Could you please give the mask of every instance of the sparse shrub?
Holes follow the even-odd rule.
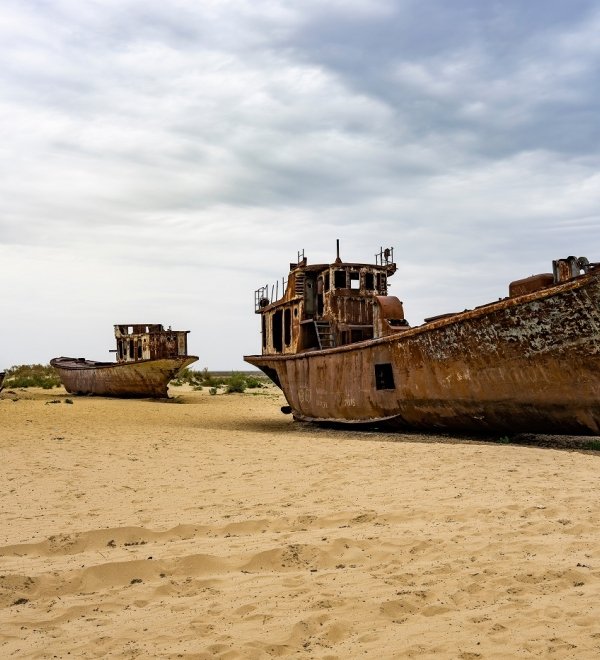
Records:
[[[177,386],[185,384],[189,384],[195,389],[201,390],[204,387],[219,387],[225,382],[223,378],[212,374],[205,368],[201,371],[195,371],[188,368],[183,368],[177,375],[175,379],[171,381],[171,384]]]
[[[201,381],[202,377],[200,373],[192,370],[186,367],[182,369],[178,372],[176,377],[169,383],[175,386],[181,386],[187,384],[193,386],[197,384]]]
[[[224,384],[225,380],[221,377],[216,376],[210,373],[206,367],[199,375],[199,384],[209,387],[218,387]]]
[[[189,368],[185,367],[178,372],[176,380],[180,381],[182,384],[186,382],[190,382],[190,381],[193,377],[193,373]]]
[[[202,381],[202,375],[199,371],[195,371],[188,367],[184,367],[177,375],[177,380],[179,380],[183,386],[185,384],[194,386],[195,385],[199,385]]]
[[[239,373],[233,373],[229,378],[226,384],[226,393],[243,393],[247,386],[246,379],[243,374]]]
[[[250,375],[246,375],[245,377],[246,385],[249,389],[259,388],[263,388],[263,383],[259,377],[254,376]]]
[[[57,372],[52,366],[48,365],[35,364],[33,365],[20,365],[9,368],[6,372],[4,387],[24,388],[31,387],[39,387],[45,389],[50,389],[61,386],[61,382]]]
[[[207,387],[211,394],[216,394],[219,388],[224,387],[227,393],[242,393],[247,389],[255,389],[265,387],[265,378],[259,375],[250,374],[237,372],[233,372],[228,376],[223,373],[210,373],[206,367],[201,371],[195,371],[188,368],[184,368],[178,373],[176,378],[172,380],[170,384],[176,386],[187,384],[191,385],[194,390],[200,391]]]

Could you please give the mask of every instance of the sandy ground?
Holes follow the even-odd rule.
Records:
[[[65,657],[263,658],[287,655],[310,658],[510,658],[517,657],[595,658],[600,656],[600,504],[598,489],[599,453],[553,447],[518,446],[442,437],[342,431],[300,425],[278,411],[283,401],[275,390],[215,396],[174,387],[175,403],[68,397],[63,390],[2,392],[0,403],[0,657]]]

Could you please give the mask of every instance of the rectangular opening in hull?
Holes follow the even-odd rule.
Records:
[[[395,389],[395,385],[392,364],[390,363],[374,364],[375,374],[375,384],[377,390]]]

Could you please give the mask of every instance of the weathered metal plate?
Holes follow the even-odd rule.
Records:
[[[149,397],[160,398],[167,397],[168,383],[181,369],[197,360],[196,356],[187,356],[187,335],[190,331],[175,331],[158,324],[120,324],[114,326],[117,363],[101,362],[79,358],[61,357],[52,359],[50,363],[58,372],[64,386],[69,393],[122,397]]]
[[[50,363],[58,372],[65,389],[72,394],[122,397],[133,398],[139,397],[162,398],[167,397],[168,384],[180,370],[197,360],[197,356],[182,356],[182,357],[153,360],[145,360],[129,363],[105,363],[66,357],[54,358]]]
[[[285,355],[248,355],[245,360],[260,368],[281,387],[296,419],[346,423],[371,423],[385,420],[398,428],[447,429],[475,432],[535,432],[600,434],[600,271],[596,268],[587,274],[530,294],[511,298],[384,337],[325,350]]]

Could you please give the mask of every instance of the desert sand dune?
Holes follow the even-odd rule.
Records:
[[[258,658],[294,656],[312,658],[396,657],[498,658],[517,657],[594,658],[600,656],[600,503],[596,493],[600,454],[551,441],[549,446],[503,444],[472,439],[329,429],[300,425],[280,413],[281,398],[275,389],[218,396],[172,387],[173,402],[68,397],[63,390],[2,392],[0,405],[0,657],[57,658],[73,657]]]

